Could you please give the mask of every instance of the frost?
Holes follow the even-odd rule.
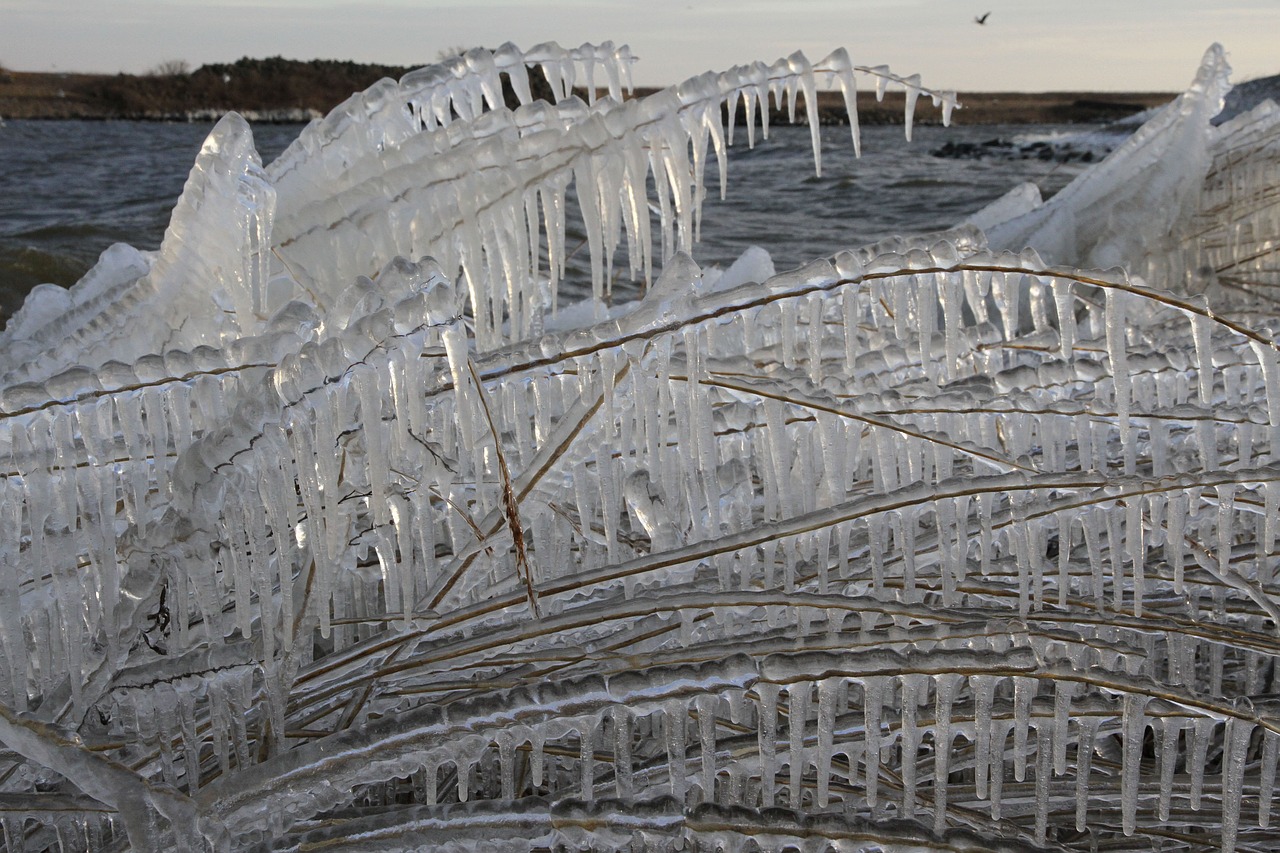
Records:
[[[1045,205],[1024,187],[943,234],[901,236],[778,274],[766,250],[753,249],[722,273],[694,260],[708,153],[726,170],[722,106],[747,104],[750,138],[766,101],[812,109],[816,83],[840,84],[852,106],[855,73],[952,107],[955,97],[837,52],[815,64],[800,55],[702,76],[650,97],[622,101],[632,57],[624,46],[473,50],[352,97],[264,169],[241,119],[224,118],[202,150],[161,251],[149,257],[117,246],[71,291],[37,290],[2,339],[0,517],[0,811],[7,849],[748,849],[1268,849],[1280,728],[1275,672],[1280,369],[1274,337],[1280,121],[1273,105],[1211,127],[1227,82],[1220,48],[1211,50],[1191,89],[1110,158]],[[563,244],[571,215],[586,226],[588,262],[575,272]],[[545,72],[558,103],[531,102],[526,69]],[[523,105],[502,105],[504,74]]]

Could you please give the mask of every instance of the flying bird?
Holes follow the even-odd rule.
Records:
[[[987,19],[991,13],[990,11],[980,16],[975,17],[974,21],[979,25],[985,25]]]

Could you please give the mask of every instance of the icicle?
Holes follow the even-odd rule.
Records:
[[[633,720],[631,712],[621,706],[614,706],[611,712],[614,729],[614,767],[616,792],[619,798],[630,797],[633,789],[632,770],[632,754]],[[539,768],[535,785],[541,785],[541,773]]]
[[[818,685],[817,743],[815,758],[817,781],[817,804],[819,808],[826,808],[829,804],[829,791],[837,699],[842,686],[842,679],[828,678],[820,681]]]
[[[1053,768],[1056,775],[1065,775],[1067,770],[1068,729],[1071,709],[1071,701],[1076,685],[1072,682],[1055,679],[1055,703],[1052,747],[1053,751]]]
[[[942,114],[942,123],[944,127],[950,127],[952,115],[954,110],[960,107],[955,92],[946,91],[941,93],[937,100],[941,108]]]
[[[1280,459],[1280,360],[1277,356],[1276,345],[1272,334],[1267,335],[1272,338],[1269,344],[1256,339],[1250,339],[1249,345],[1257,360],[1262,374],[1269,432],[1270,458],[1274,461]]]
[[[837,81],[843,97],[846,115],[849,122],[855,156],[861,158],[861,143],[857,103],[857,86],[850,57],[844,47],[834,51],[817,65],[822,68]]]
[[[994,735],[992,742],[993,748],[990,754],[991,762],[989,770],[989,794],[990,812],[992,820],[1001,820],[1003,801],[1004,767],[1006,742],[1011,725],[1003,720],[993,721]]]
[[[1181,721],[1175,718],[1165,718],[1160,725],[1161,735],[1158,758],[1161,783],[1157,808],[1157,818],[1162,821],[1167,821],[1169,817],[1169,809],[1175,769],[1179,757],[1177,747],[1179,735],[1182,730]]]
[[[716,729],[717,725],[716,712],[718,700],[715,696],[701,695],[695,701],[698,718],[699,742],[702,767],[702,802],[715,802],[716,762]]]
[[[1192,743],[1189,747],[1186,762],[1186,771],[1190,777],[1190,807],[1194,810],[1199,810],[1201,803],[1207,753],[1215,726],[1215,720],[1207,718],[1197,718],[1194,723]]]
[[[792,809],[800,809],[802,785],[805,768],[805,739],[810,701],[811,684],[807,682],[793,683],[788,689],[789,773],[789,804]]]
[[[1218,506],[1217,521],[1217,530],[1218,536],[1216,557],[1219,568],[1223,573],[1230,571],[1231,553],[1235,535],[1233,522],[1236,486],[1228,483],[1218,485],[1217,490],[1217,502]]]
[[[1186,493],[1176,492],[1169,496],[1168,509],[1167,532],[1165,542],[1165,558],[1173,568],[1173,591],[1181,596],[1185,591],[1184,573],[1185,537],[1184,525],[1188,509]]]
[[[1076,798],[1075,829],[1080,832],[1085,832],[1089,793],[1089,780],[1093,758],[1094,744],[1100,721],[1096,717],[1088,716],[1079,719],[1076,759]]]
[[[1037,688],[1037,680],[1030,678],[1015,677],[1013,706],[1014,716],[1014,779],[1020,783],[1025,780],[1027,750],[1027,739],[1031,721],[1031,704]]]
[[[1133,568],[1133,605],[1135,618],[1142,618],[1143,598],[1145,590],[1145,569],[1146,549],[1144,541],[1144,527],[1142,517],[1142,497],[1136,496],[1127,501],[1125,512],[1125,536],[1128,555]]]
[[[1107,536],[1107,550],[1112,569],[1112,583],[1113,607],[1117,610],[1121,610],[1123,606],[1125,588],[1123,536],[1122,515],[1116,507],[1110,511],[1104,510]]]
[[[974,699],[975,758],[975,795],[980,799],[986,799],[988,795],[989,770],[992,765],[991,749],[992,743],[992,710],[996,677],[988,675],[970,675],[969,680]]]
[[[806,117],[809,127],[816,177],[822,175],[820,127],[815,82],[812,68],[806,57],[800,51],[789,56],[787,61],[792,77],[803,92],[806,106]],[[791,107],[794,112],[795,95],[793,90],[791,101]],[[790,118],[794,124],[794,115]]]
[[[687,787],[686,752],[686,727],[688,712],[683,700],[675,700],[664,705],[663,724],[671,795],[679,802],[685,802]]]
[[[1222,795],[1222,853],[1230,853],[1234,851],[1239,828],[1239,820],[1244,789],[1243,783],[1250,741],[1255,726],[1240,718],[1229,718],[1224,738]]]
[[[769,807],[775,804],[775,783],[777,772],[776,755],[777,733],[777,704],[780,686],[762,681],[755,686],[759,697],[759,725],[758,732],[761,773],[761,807]]]
[[[1065,360],[1072,360],[1076,339],[1076,323],[1074,299],[1074,280],[1061,276],[1056,276],[1051,279],[1051,288],[1057,313],[1060,343],[1060,356]]]
[[[223,776],[227,775],[231,769],[231,743],[230,730],[232,726],[231,715],[225,682],[226,676],[222,675],[209,681],[207,689],[210,711],[210,727],[213,734],[214,752],[217,757],[219,770]]]
[[[1259,812],[1258,823],[1261,828],[1268,828],[1270,824],[1270,818],[1275,785],[1277,757],[1280,752],[1280,736],[1267,728],[1264,732],[1264,739],[1262,755],[1260,765],[1259,800]]]
[[[963,680],[963,676],[955,675],[934,676],[936,706],[934,736],[934,831],[941,835],[946,827],[946,821],[952,738],[952,706],[956,690]]]
[[[1198,394],[1200,403],[1204,408],[1210,408],[1213,403],[1214,371],[1213,362],[1213,353],[1211,333],[1214,323],[1212,318],[1198,313],[1192,313],[1191,318],[1192,332],[1196,361]]]
[[[197,692],[200,686],[196,679],[181,679],[177,684],[177,703],[176,707],[178,726],[182,741],[184,773],[188,793],[194,795],[200,787],[201,775],[199,754],[201,739],[197,733],[197,707],[200,697]]]
[[[580,779],[579,788],[582,798],[587,802],[594,802],[595,772],[595,743],[598,731],[598,722],[593,719],[582,720],[579,730],[580,754]]]
[[[866,797],[868,805],[874,813],[877,805],[877,794],[880,771],[881,731],[881,719],[886,683],[884,677],[863,678],[865,738],[864,758],[866,771]]]
[[[434,806],[438,804],[439,765],[432,763],[428,763],[424,768],[422,772],[425,778],[425,789],[423,793],[423,800],[425,805]]]
[[[1107,351],[1110,362],[1121,443],[1124,453],[1125,474],[1131,476],[1135,473],[1136,462],[1134,449],[1135,445],[1131,438],[1130,408],[1131,402],[1131,381],[1127,359],[1126,322],[1123,293],[1115,288],[1105,288],[1105,318]]]
[[[891,74],[889,67],[884,65],[878,65],[868,69],[869,73],[876,76],[876,98],[877,102],[883,102],[883,100]]]
[[[1051,770],[1052,750],[1051,743],[1052,733],[1048,726],[1037,724],[1037,744],[1035,778],[1035,825],[1034,836],[1036,845],[1044,845],[1046,841],[1051,789]]]
[[[246,719],[251,710],[253,702],[253,682],[254,672],[251,667],[246,667],[230,676],[227,693],[229,717],[232,723],[232,734],[231,739],[236,757],[237,767],[242,769],[247,768],[253,763]]]
[[[25,818],[6,816],[0,822],[3,829],[3,835],[6,845],[6,850],[15,853],[22,853],[26,850],[25,839]]]
[[[529,743],[529,767],[531,779],[536,794],[543,784],[544,777],[547,772],[547,755],[544,751],[545,743],[544,735],[535,730],[530,734]]]
[[[914,74],[902,79],[905,90],[904,122],[905,128],[905,138],[909,143],[912,139],[912,133],[915,107],[921,91],[920,83],[921,79],[919,74]]]
[[[916,807],[916,774],[919,746],[919,731],[917,727],[917,718],[920,692],[927,689],[927,683],[924,676],[914,675],[901,675],[901,739],[902,761],[901,770],[903,790],[902,809],[903,816],[909,818],[914,816]]]
[[[513,800],[515,796],[515,752],[512,734],[508,732],[502,732],[497,735],[496,740],[498,748],[501,795],[504,800]]]
[[[172,684],[162,682],[156,685],[151,692],[152,708],[154,712],[155,728],[159,741],[159,750],[163,774],[166,783],[174,787],[179,787],[178,774],[173,747],[174,742],[179,739],[180,727],[178,720],[178,698]]]

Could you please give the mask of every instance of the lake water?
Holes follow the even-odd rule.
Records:
[[[914,142],[906,143],[900,127],[863,128],[863,158],[855,160],[847,127],[823,127],[823,176],[814,176],[807,128],[773,127],[771,138],[748,150],[742,128],[730,153],[728,198],[720,202],[714,163],[708,166],[709,199],[704,210],[702,242],[695,254],[701,263],[726,265],[753,243],[769,249],[779,270],[890,234],[946,228],[1022,181],[1035,181],[1048,196],[1085,168],[1082,164],[1024,160],[957,160],[929,154],[945,143],[1049,136],[1083,129],[1078,127],[916,127]],[[159,247],[173,206],[210,125],[125,122],[11,121],[0,128],[0,316],[7,318],[33,286],[46,281],[69,285],[78,279],[110,244],[122,241],[146,250]],[[300,125],[258,125],[253,132],[264,161],[269,162],[297,135]]]

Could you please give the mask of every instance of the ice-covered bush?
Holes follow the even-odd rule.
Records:
[[[907,235],[767,277],[768,258],[748,257],[733,275],[704,277],[691,257],[710,152],[721,169],[737,103],[754,117],[769,96],[813,109],[815,84],[840,84],[852,113],[855,75],[932,96],[949,115],[953,99],[837,52],[813,66],[802,56],[702,76],[648,98],[621,101],[631,58],[624,47],[471,51],[351,98],[264,169],[245,123],[229,115],[206,141],[158,254],[114,246],[74,289],[38,288],[0,340],[0,722],[0,813],[8,849],[569,850],[1268,849],[1280,734],[1277,684],[1280,367],[1274,335],[1279,111],[1270,103],[1217,128],[1210,125],[1228,85],[1221,50],[1211,48],[1192,87],[1111,157],[1047,203],[1023,189],[942,235]],[[590,303],[566,307],[564,234],[575,207],[588,235]],[[642,298],[610,302],[614,257],[622,248]],[[529,102],[526,66],[544,69],[559,103]],[[502,107],[502,74],[526,105]]]

